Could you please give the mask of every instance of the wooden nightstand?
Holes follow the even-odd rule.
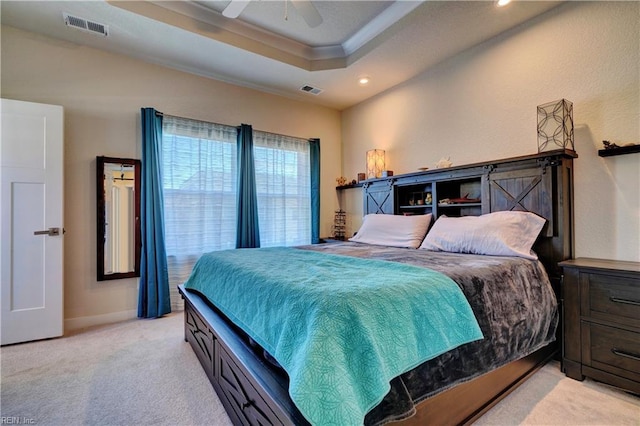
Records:
[[[640,394],[640,262],[630,262],[582,258],[558,263],[564,270],[562,287],[563,309],[563,369],[566,375],[577,380],[583,380],[585,376],[623,388]]]

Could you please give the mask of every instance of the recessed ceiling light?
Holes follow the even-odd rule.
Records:
[[[497,6],[500,7],[501,7],[505,6],[511,2],[511,0],[498,0],[497,2]]]
[[[370,77],[368,76],[362,76],[358,77],[358,83],[361,85],[367,85],[370,81]]]

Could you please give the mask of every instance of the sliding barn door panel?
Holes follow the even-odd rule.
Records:
[[[550,202],[553,189],[552,170],[540,167],[536,169],[517,170],[501,172],[497,171],[489,174],[487,178],[488,182],[488,191],[490,211],[532,211],[548,220],[541,234],[548,237],[554,236],[554,206]]]

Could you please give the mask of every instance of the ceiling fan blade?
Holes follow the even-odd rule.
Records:
[[[230,18],[237,18],[242,12],[250,2],[252,0],[232,0],[222,12],[223,16]]]
[[[323,22],[323,19],[313,4],[311,0],[291,0],[291,2],[296,8],[300,14],[311,28],[315,28]]]

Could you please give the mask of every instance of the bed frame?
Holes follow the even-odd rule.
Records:
[[[574,151],[558,150],[527,156],[455,167],[368,181],[364,186],[365,214],[378,212],[400,214],[398,200],[402,198],[402,191],[411,185],[432,184],[434,189],[443,184],[479,180],[481,188],[481,213],[505,210],[525,210],[533,212],[547,219],[547,223],[534,247],[547,271],[562,308],[560,289],[561,271],[556,263],[573,257],[573,158],[578,157]],[[185,301],[185,339],[192,347],[234,425],[309,425],[288,396],[288,379],[285,373],[269,364],[258,350],[247,344],[242,332],[219,311],[198,294],[187,290],[181,285],[179,290]],[[484,375],[446,390],[419,403],[416,415],[396,423],[403,425],[452,424],[468,424],[477,419],[557,354],[559,345],[554,343],[522,359],[515,361]],[[379,211],[386,200],[392,200],[392,211]],[[562,339],[562,326],[559,326],[557,343]]]

